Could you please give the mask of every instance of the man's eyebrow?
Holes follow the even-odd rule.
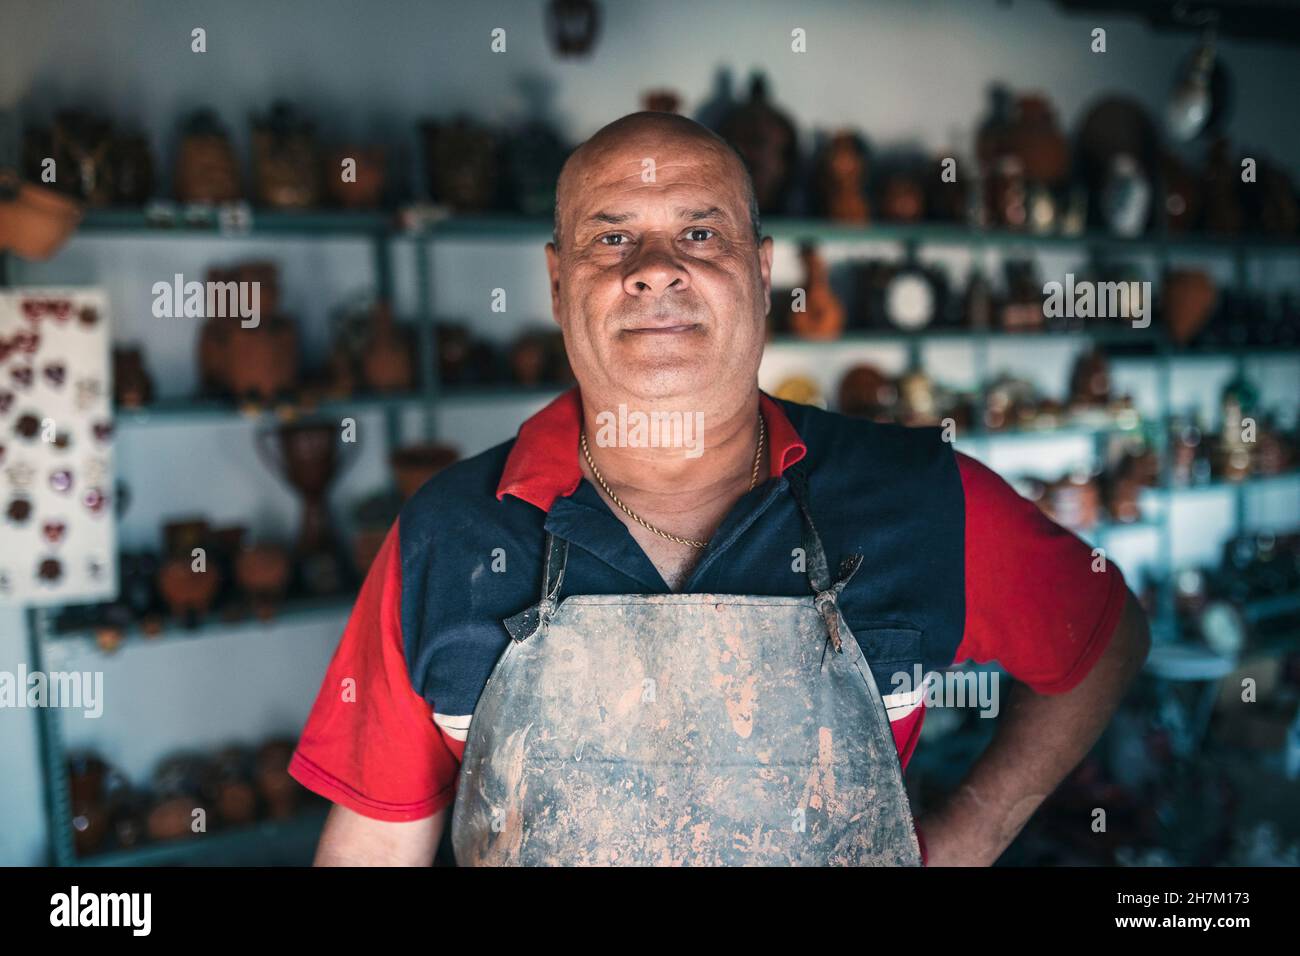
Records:
[[[698,208],[694,209],[686,208],[680,208],[676,211],[678,215],[691,221],[700,221],[712,219],[726,220],[727,216],[720,207],[714,206],[705,208]]]
[[[591,223],[618,224],[626,223],[632,219],[632,214],[628,213],[612,213],[603,211],[599,211],[588,217],[587,222]]]
[[[674,214],[681,218],[694,222],[710,220],[726,221],[728,218],[723,208],[716,206],[698,208],[690,207],[679,207],[674,210]],[[630,212],[615,213],[601,210],[594,213],[585,219],[588,224],[593,223],[615,225],[627,223],[637,218],[635,214]]]

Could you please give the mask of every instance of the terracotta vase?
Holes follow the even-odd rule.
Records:
[[[338,542],[328,508],[328,488],[345,466],[358,459],[356,453],[343,457],[346,449],[357,450],[357,444],[346,445],[341,441],[337,425],[323,422],[298,422],[258,433],[256,448],[268,467],[298,493],[303,502],[300,528],[294,550],[295,564],[304,589],[315,595],[336,593],[344,585],[344,568]]]
[[[1070,394],[1071,403],[1086,406],[1104,406],[1109,398],[1111,387],[1108,364],[1104,353],[1098,350],[1094,350],[1081,355],[1076,362],[1072,374]]]
[[[783,212],[795,177],[798,157],[796,128],[790,119],[770,103],[766,79],[760,72],[751,77],[749,99],[735,108],[722,122],[719,133],[733,145],[743,158],[752,176],[757,201],[762,214]]]
[[[265,743],[257,752],[255,759],[254,779],[257,790],[267,806],[268,814],[272,819],[284,819],[292,816],[300,801],[302,793],[301,788],[288,773],[288,767],[294,748],[293,742],[276,740]]]
[[[263,315],[257,327],[243,328],[238,318],[218,320],[226,323],[221,377],[228,390],[239,399],[271,401],[291,393],[298,379],[298,337],[295,325],[285,317]]]
[[[28,183],[20,183],[12,173],[0,172],[0,251],[11,250],[24,259],[38,261],[50,258],[74,232],[81,218],[82,212],[78,203],[49,189]]]
[[[372,312],[372,334],[361,356],[361,368],[367,386],[376,392],[403,392],[411,390],[414,384],[413,352],[409,338],[394,323],[388,303],[379,303]]]
[[[215,565],[209,564],[206,570],[201,572],[193,570],[191,557],[186,556],[169,559],[161,567],[158,578],[158,588],[172,615],[183,620],[187,626],[195,626],[200,618],[208,611],[219,590],[221,582],[221,572]]]
[[[197,799],[184,795],[166,798],[155,804],[148,814],[146,824],[148,834],[151,839],[159,842],[193,837],[197,835],[193,829],[196,809],[205,809]]]
[[[181,202],[214,204],[234,202],[242,198],[239,168],[230,141],[211,112],[201,110],[188,120],[178,150],[174,186],[175,198]]]
[[[855,135],[841,131],[833,136],[822,158],[819,174],[826,213],[832,221],[865,224],[869,221],[869,209],[864,190],[866,170],[866,154]]]
[[[851,368],[842,378],[839,388],[839,410],[842,414],[877,419],[889,417],[898,401],[898,391],[893,382],[873,366],[863,364]]]
[[[517,383],[526,387],[535,387],[543,381],[547,370],[548,353],[546,340],[536,332],[523,334],[511,348],[509,359],[512,374]]]
[[[1171,339],[1180,345],[1185,345],[1192,341],[1206,324],[1212,314],[1216,299],[1216,290],[1212,278],[1203,270],[1172,270],[1166,274],[1162,288],[1164,304],[1164,319]]]
[[[254,174],[257,200],[262,204],[274,208],[300,209],[317,207],[320,203],[321,192],[320,179],[321,164],[312,124],[301,117],[286,102],[275,103],[269,114],[255,121],[252,137]]]
[[[881,214],[886,220],[894,222],[917,222],[925,215],[925,189],[918,180],[908,174],[894,174],[889,177],[884,187],[881,198]]]
[[[495,205],[501,174],[499,148],[496,138],[489,130],[461,116],[449,123],[427,122],[421,126],[425,145],[426,170],[431,194],[435,202],[446,204],[458,212],[486,211]]]
[[[1069,165],[1069,147],[1066,139],[1057,126],[1050,102],[1041,94],[1021,96],[1017,101],[1013,120],[1006,133],[1005,146],[1009,151],[1019,156],[1024,164],[1026,174],[1029,179],[1050,185],[1061,181],[1066,175]]]
[[[115,403],[120,408],[139,408],[151,402],[153,393],[152,383],[145,369],[142,351],[138,348],[119,348],[113,350],[113,378]]]
[[[457,460],[459,453],[454,447],[436,443],[400,447],[390,455],[390,466],[403,499],[409,499],[430,478]]]
[[[802,338],[816,340],[830,340],[838,338],[842,334],[845,318],[844,307],[832,290],[829,279],[829,269],[814,248],[806,246],[799,252],[805,271],[805,310],[791,312],[791,324],[794,332]]]
[[[347,146],[335,149],[327,157],[324,172],[324,179],[330,199],[336,204],[348,209],[367,209],[377,207],[381,204],[386,183],[386,153],[382,147]],[[343,163],[345,159],[355,160],[355,180],[350,182],[343,181]]]
[[[273,616],[275,605],[281,601],[288,587],[291,569],[289,555],[284,549],[268,545],[259,545],[243,549],[235,559],[235,573],[239,585],[252,601],[255,612],[260,619],[267,620]]]

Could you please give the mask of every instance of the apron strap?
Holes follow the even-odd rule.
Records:
[[[840,565],[837,578],[832,582],[824,546],[813,521],[808,502],[809,495],[806,475],[798,466],[789,469],[786,474],[790,490],[798,508],[802,522],[802,540],[809,582],[814,595],[814,603],[823,618],[832,645],[837,652],[843,652],[837,598],[849,581],[862,565],[864,559],[862,554],[854,554],[844,558]]]
[[[568,542],[547,531],[545,545],[545,557],[540,601],[503,622],[512,639],[517,642],[525,641],[549,622],[558,604],[558,596],[567,564]]]

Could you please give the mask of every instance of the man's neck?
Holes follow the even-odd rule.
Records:
[[[679,506],[693,510],[702,504],[727,498],[727,508],[748,489],[754,466],[759,420],[759,394],[757,389],[725,408],[704,409],[685,400],[648,405],[633,398],[582,395],[583,423],[590,454],[605,480],[631,508],[634,499],[650,507],[672,511]],[[766,461],[760,463],[760,481],[766,474]]]

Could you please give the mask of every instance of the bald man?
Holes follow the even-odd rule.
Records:
[[[634,113],[606,126],[571,155],[558,181],[554,240],[545,246],[552,305],[578,385],[521,425],[516,438],[440,473],[407,503],[370,570],[290,767],[297,780],[335,802],[318,848],[317,864],[429,865],[450,816],[452,846],[459,865],[990,865],[1099,735],[1148,650],[1147,624],[1117,567],[1093,561],[1089,546],[1048,520],[988,469],[953,450],[936,429],[879,425],[773,399],[756,384],[770,302],[772,239],[762,237],[751,182],[735,151],[697,123],[668,113]],[[916,821],[902,779],[923,721],[925,686],[914,678],[967,660],[999,662],[1014,679],[994,740],[944,807]]]

